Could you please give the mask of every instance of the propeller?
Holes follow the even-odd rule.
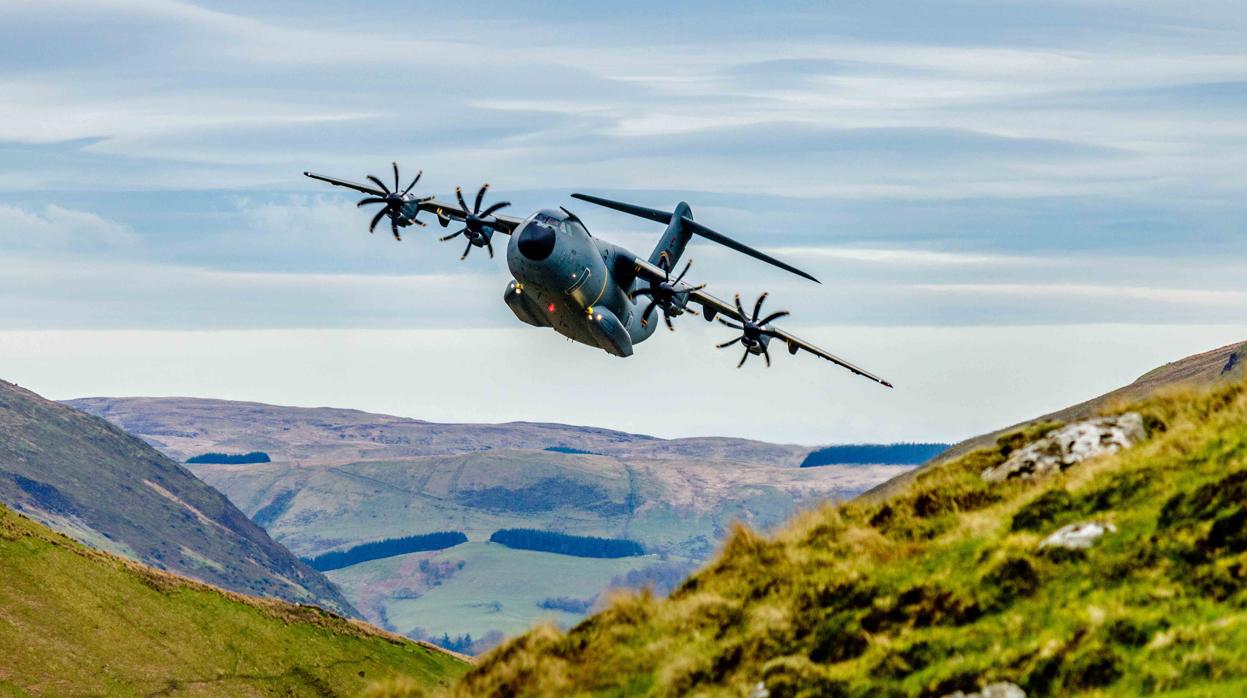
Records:
[[[440,238],[443,242],[462,235],[469,241],[460,260],[465,259],[473,247],[485,247],[491,259],[494,255],[491,239],[494,231],[491,225],[493,214],[502,209],[511,205],[506,201],[494,203],[484,210],[481,209],[485,194],[489,187],[488,182],[481,187],[476,196],[473,207],[469,207],[464,198],[461,187],[456,187],[456,197],[466,217],[463,221],[464,228],[449,235]]]
[[[730,341],[715,346],[721,349],[740,343],[746,351],[738,364],[738,368],[742,367],[751,354],[761,354],[769,367],[771,363],[767,345],[772,337],[778,336],[767,327],[772,321],[789,315],[789,311],[778,311],[759,319],[762,307],[769,294],[764,292],[756,301],[751,315],[746,313],[739,294],[735,295],[735,305],[743,322],[738,324],[719,317],[717,321],[726,326],[741,331],[741,335]]]
[[[675,331],[671,319],[686,312],[696,315],[697,311],[687,307],[687,299],[690,292],[705,288],[705,284],[692,287],[680,288],[680,283],[691,267],[691,259],[673,281],[670,275],[670,264],[665,256],[657,263],[664,273],[664,279],[660,282],[650,280],[650,286],[634,292],[632,297],[648,296],[651,300],[642,313],[641,320],[642,326],[647,326],[650,318],[655,309],[660,309],[665,323],[669,330]]]
[[[384,216],[389,215],[391,222],[391,228],[395,239],[401,241],[401,237],[398,230],[400,222],[404,225],[414,223],[423,227],[427,225],[414,217],[408,218],[403,217],[403,208],[410,200],[408,196],[423,174],[420,170],[407,187],[399,193],[400,181],[398,163],[393,162],[394,184],[393,190],[389,189],[381,179],[373,175],[366,175],[368,179],[378,186],[386,194],[382,196],[373,196],[367,197],[357,202],[357,207],[378,203],[384,205],[372,219],[369,226],[369,232],[374,233],[377,225]],[[420,202],[432,200],[432,196],[414,200]]]

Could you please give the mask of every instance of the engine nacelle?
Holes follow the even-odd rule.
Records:
[[[611,354],[622,357],[627,357],[633,355],[633,344],[630,334],[614,313],[605,307],[589,308],[590,316],[588,326],[590,333],[601,348]]]
[[[520,321],[538,327],[551,327],[548,317],[529,295],[525,294],[522,285],[513,279],[504,293],[504,301]]]

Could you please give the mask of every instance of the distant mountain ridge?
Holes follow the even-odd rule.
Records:
[[[148,442],[179,462],[204,453],[264,451],[275,461],[295,461],[313,464],[408,458],[501,449],[560,449],[623,457],[660,458],[695,458],[797,466],[813,448],[726,437],[700,437],[668,439],[601,428],[550,423],[516,422],[497,424],[441,423],[332,407],[305,408],[203,398],[167,397],[90,397],[64,401],[67,405],[104,418]]]
[[[12,384],[0,380],[0,502],[84,543],[155,566],[239,592],[318,605],[351,616],[357,612],[330,582],[275,542],[223,495],[150,446],[105,421],[44,398]]]

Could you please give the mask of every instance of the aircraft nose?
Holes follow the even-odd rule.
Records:
[[[523,228],[519,235],[517,242],[518,249],[523,256],[534,261],[542,261],[550,256],[556,244],[556,233],[552,227],[539,223],[533,222]]]

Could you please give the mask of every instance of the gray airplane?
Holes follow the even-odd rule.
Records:
[[[771,324],[790,313],[784,311],[761,314],[767,293],[761,295],[748,313],[738,294],[731,305],[684,280],[692,262],[686,264],[677,276],[671,274],[694,234],[816,282],[812,275],[695,222],[690,208],[684,201],[668,212],[577,193],[571,197],[667,225],[664,233],[648,260],[591,235],[581,220],[567,208],[541,210],[523,219],[497,213],[511,204],[501,201],[482,209],[488,184],[480,188],[471,207],[457,187],[455,205],[411,193],[423,173],[419,173],[401,192],[398,166],[395,162],[393,190],[376,176],[368,175],[370,186],[304,171],[305,176],[369,195],[356,205],[382,204],[369,224],[370,233],[387,216],[395,239],[401,241],[400,227],[427,225],[416,217],[426,211],[434,214],[443,228],[456,221],[464,226],[440,240],[466,239],[462,260],[475,248],[484,248],[493,257],[492,235],[508,234],[507,263],[513,278],[504,292],[504,301],[521,322],[552,329],[570,339],[624,358],[633,354],[634,346],[652,336],[657,326],[656,312],[673,331],[672,318],[697,312],[690,304],[699,305],[707,322],[716,320],[740,333],[736,338],[716,346],[723,349],[740,343],[744,350],[738,368],[752,355],[761,355],[770,366],[769,344],[773,338],[783,342],[791,355],[804,350],[890,388],[892,384]]]

